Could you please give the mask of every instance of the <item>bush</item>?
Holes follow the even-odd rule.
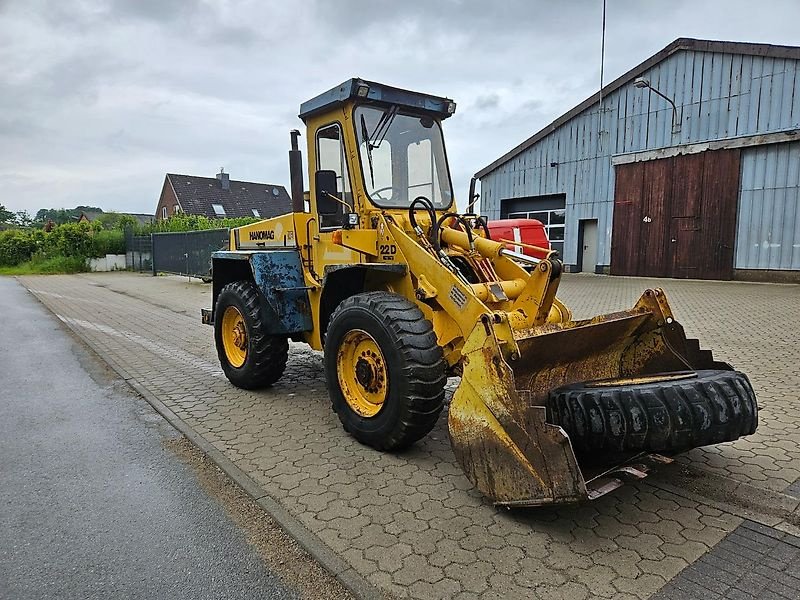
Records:
[[[14,229],[0,231],[0,265],[9,266],[14,266],[26,261],[36,252],[38,248],[36,236],[29,231]]]
[[[68,223],[54,228],[47,238],[46,253],[50,256],[75,256],[88,257],[93,255],[94,251],[93,235],[95,231],[89,223]]]
[[[165,220],[160,220],[144,226],[137,231],[142,234],[168,232],[179,232],[214,229],[221,228],[233,228],[261,221],[263,219],[252,217],[210,219],[201,215],[189,215],[180,213]]]
[[[97,257],[101,257],[107,254],[124,254],[126,250],[125,245],[125,240],[123,231],[119,230],[102,230],[94,234],[93,239],[93,251],[92,256]]]
[[[138,221],[130,215],[111,212],[100,214],[92,223],[100,223],[104,229],[109,230],[114,230],[114,229],[123,231],[129,228],[136,228],[138,225]]]
[[[0,275],[52,274],[73,273],[87,271],[86,259],[79,257],[68,257],[60,256],[48,258],[43,253],[39,252],[34,254],[31,259],[15,266],[0,266]]]
[[[72,258],[82,261],[91,257],[101,257],[107,254],[121,254],[125,252],[124,232],[120,230],[103,230],[101,224],[69,223],[55,227],[49,234],[41,230],[27,229],[13,229],[0,232],[0,266],[14,266],[29,262],[38,264],[47,259]],[[58,272],[65,272],[63,263],[55,266]],[[74,272],[74,267],[68,267],[72,270],[66,272]]]

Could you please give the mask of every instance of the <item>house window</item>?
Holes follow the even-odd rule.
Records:
[[[219,204],[212,204],[212,207],[216,215],[224,217],[226,214],[223,206]]]
[[[177,214],[180,212],[180,208],[178,204],[175,204],[173,207],[173,214]]]
[[[259,217],[261,216],[258,210],[254,208],[253,207],[252,212],[253,216],[255,217]]]
[[[163,205],[162,210],[162,217],[163,219],[167,219],[168,217],[167,211],[167,207]]]

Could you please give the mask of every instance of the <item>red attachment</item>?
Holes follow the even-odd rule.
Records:
[[[551,248],[544,226],[540,221],[533,219],[507,219],[501,220],[488,221],[488,226],[493,240],[501,239],[519,242],[547,249]],[[546,258],[545,253],[508,242],[505,246],[510,250],[540,259]]]

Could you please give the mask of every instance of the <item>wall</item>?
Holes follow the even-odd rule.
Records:
[[[567,205],[564,260],[568,264],[577,263],[578,219],[598,219],[599,242],[598,259],[604,265],[610,264],[610,250],[614,181],[611,159],[614,155],[724,138],[780,131],[800,127],[800,79],[796,60],[680,50],[643,73],[653,86],[675,100],[681,111],[681,132],[672,134],[672,109],[665,100],[645,89],[635,88],[631,82],[609,94],[600,105],[594,104],[520,154],[481,179],[481,213],[499,219],[499,202],[504,198],[563,193],[567,195]],[[793,243],[800,243],[800,234],[796,234]]]
[[[174,207],[178,202],[172,186],[166,176],[165,179],[155,214],[157,220],[163,220],[163,213],[162,208],[166,206],[167,210],[167,217],[171,216],[175,214]]]
[[[87,259],[86,264],[90,271],[95,272],[103,272],[119,270],[126,270],[126,254],[108,254],[104,257],[98,258],[91,258]]]
[[[745,269],[800,270],[800,142],[746,148],[742,153],[742,178],[738,212],[735,269]]]

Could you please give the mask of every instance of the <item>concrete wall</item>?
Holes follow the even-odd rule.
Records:
[[[564,193],[567,201],[564,260],[568,264],[577,263],[578,223],[579,219],[597,219],[599,235],[598,262],[610,265],[610,252],[614,181],[611,156],[714,140],[790,130],[800,127],[800,79],[796,60],[744,55],[680,50],[643,73],[655,87],[674,100],[680,109],[681,132],[672,134],[672,108],[663,98],[629,83],[609,94],[602,102],[589,107],[526,150],[483,177],[481,181],[481,213],[499,219],[501,199]],[[762,263],[795,265],[775,268],[800,268],[793,258],[790,262],[751,256],[749,236],[764,237],[762,224],[753,224],[755,232],[751,233],[749,216],[742,216],[738,238],[747,240],[737,244],[736,266]],[[773,198],[758,205],[763,212],[760,223],[775,222],[787,216],[785,207],[782,217],[770,211],[790,197],[782,192],[775,192]],[[781,244],[800,244],[800,231],[789,232],[789,226],[781,233]],[[754,204],[748,199],[742,202],[743,211]],[[742,165],[751,165],[749,150]]]
[[[97,272],[102,272],[120,270],[126,270],[126,254],[108,254],[104,257],[98,258],[91,258],[87,259],[87,265],[90,271]]]

